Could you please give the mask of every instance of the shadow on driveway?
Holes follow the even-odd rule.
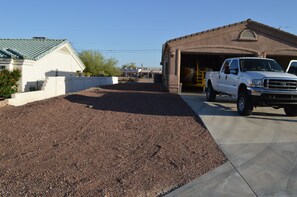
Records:
[[[111,85],[101,86],[101,88],[111,90],[118,90],[125,91],[123,90],[134,91],[140,91],[157,92],[165,92],[165,88],[160,84],[148,83],[142,83],[132,82],[128,82],[126,83],[122,83],[114,85]]]
[[[220,97],[218,96],[215,102],[210,102],[206,101],[206,98],[204,94],[200,94],[192,95],[183,94],[182,96],[188,100],[191,100],[192,106],[193,106],[197,109],[193,109],[200,115],[211,116],[229,116],[240,117],[250,119],[259,119],[276,121],[280,121],[297,122],[296,117],[290,117],[286,116],[283,109],[274,109],[271,107],[263,107],[255,108],[251,116],[241,116],[237,113],[236,100],[228,97]]]

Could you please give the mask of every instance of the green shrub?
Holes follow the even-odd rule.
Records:
[[[137,79],[133,77],[129,77],[128,81],[131,82],[135,82],[136,80]]]
[[[17,83],[19,80],[21,76],[21,71],[17,69],[16,69],[12,71],[4,70],[0,71],[0,97],[9,98],[11,97],[11,94],[16,93],[18,89],[18,87]]]
[[[85,75],[88,76],[88,75],[93,76],[120,76],[121,72],[119,68],[116,66],[118,62],[116,59],[112,58],[106,59],[99,51],[85,50],[81,52],[80,51],[79,55],[86,68],[84,70]]]

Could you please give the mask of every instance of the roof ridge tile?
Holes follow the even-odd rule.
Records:
[[[277,31],[281,33],[285,34],[289,36],[293,36],[293,37],[297,38],[297,35],[295,35],[291,33],[275,28],[258,22],[253,20],[249,18],[248,19],[240,22],[234,23],[227,25],[222,26],[210,29],[195,33],[190,34],[183,36],[168,40],[165,44],[168,44],[175,41],[184,39],[185,38],[191,37],[207,33],[222,29],[229,28],[227,27],[232,27],[241,24],[247,24],[251,23],[254,24],[268,28],[269,28],[274,31]]]

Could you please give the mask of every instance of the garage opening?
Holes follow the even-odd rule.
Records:
[[[205,83],[205,75],[207,71],[219,71],[221,66],[225,59],[233,57],[238,57],[249,56],[245,54],[223,54],[195,53],[181,53],[181,68],[180,75],[181,91],[184,92],[202,92],[204,91]],[[248,55],[251,56],[253,55]]]

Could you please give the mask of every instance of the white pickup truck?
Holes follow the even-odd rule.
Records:
[[[247,116],[251,114],[254,107],[263,106],[267,106],[275,108],[283,108],[287,116],[297,116],[297,76],[295,75],[284,72],[281,66],[273,59],[250,57],[242,57],[240,58],[230,58],[225,60],[219,72],[211,72],[206,78],[206,95],[207,101],[215,101],[216,95],[221,94],[229,95],[237,99],[237,110],[240,115]]]
[[[286,72],[289,73],[297,75],[297,60],[291,60],[287,68]]]

